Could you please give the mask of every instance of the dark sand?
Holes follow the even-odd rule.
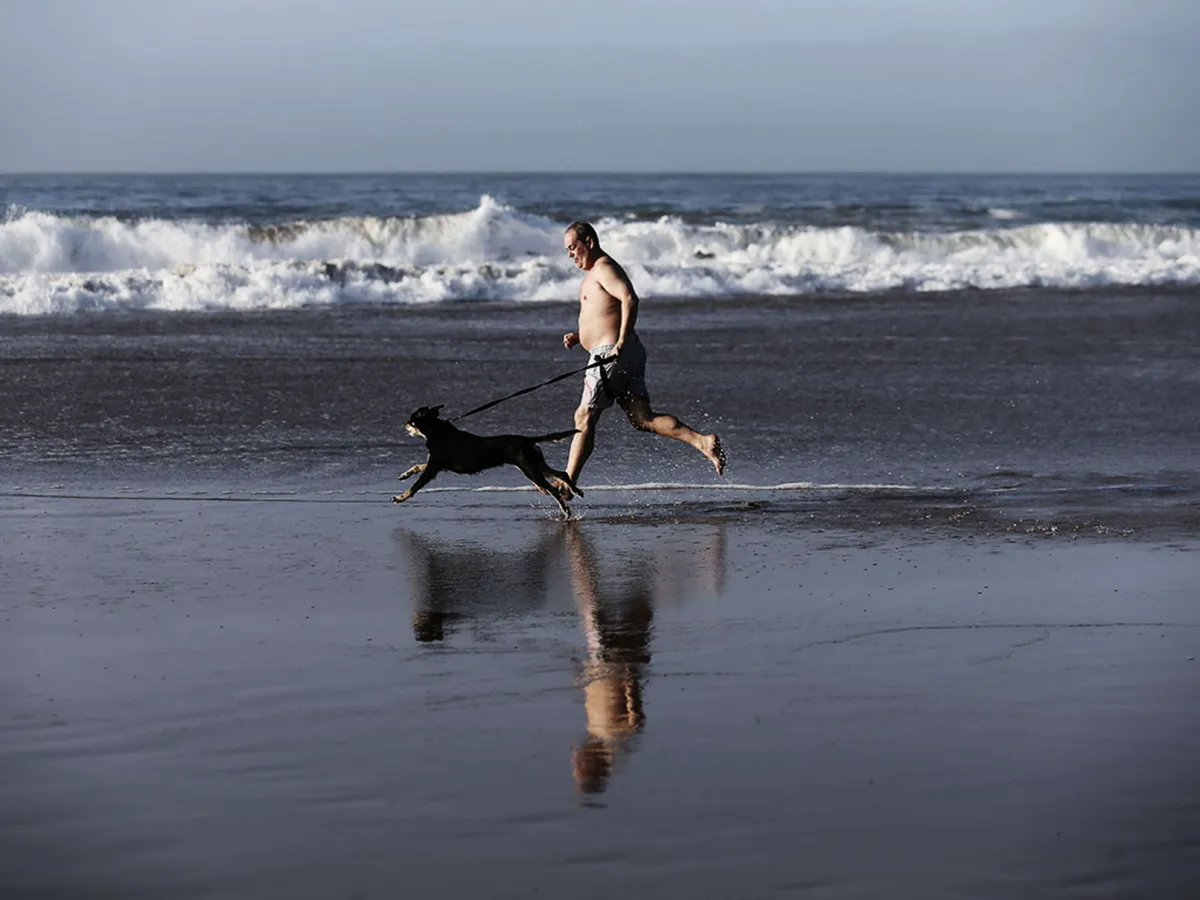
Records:
[[[170,496],[111,488],[80,498],[0,497],[0,898],[302,898],[483,897],[1189,898],[1200,884],[1200,606],[1197,602],[1200,540],[1126,537],[1094,529],[1024,533],[972,526],[948,513],[932,524],[853,525],[814,502],[760,517],[750,502],[614,492],[592,496],[583,521],[564,526],[533,493],[429,493],[400,508],[375,495],[331,499]]]
[[[1200,480],[1200,306],[1194,289],[654,301],[639,319],[657,405],[723,437],[732,456],[726,481],[690,448],[644,437],[609,415],[587,471],[576,525],[551,521],[552,503],[529,490],[471,491],[524,485],[511,470],[470,480],[446,475],[403,507],[389,503],[397,473],[424,455],[400,424],[414,406],[444,402],[455,413],[584,362],[560,349],[574,307],[494,304],[207,315],[138,314],[2,320],[0,413],[0,900],[629,897],[1194,900],[1200,891]],[[580,386],[561,384],[467,420],[472,431],[539,433],[565,427]]]

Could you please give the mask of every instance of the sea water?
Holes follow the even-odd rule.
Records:
[[[625,265],[642,296],[700,297],[723,301],[745,295],[802,296],[833,292],[926,291],[1195,284],[1200,281],[1200,177],[1162,176],[412,175],[74,176],[0,175],[0,312],[24,315],[87,310],[257,310],[502,300],[533,303],[571,298],[576,274],[561,247],[562,229],[576,218],[594,222],[607,249]]]

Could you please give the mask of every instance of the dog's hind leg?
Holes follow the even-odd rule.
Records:
[[[407,470],[398,476],[398,480],[405,480],[414,475],[424,472],[427,467],[428,463],[420,463],[412,466]]]
[[[401,494],[393,496],[393,502],[400,503],[405,501],[410,498],[418,491],[427,484],[435,477],[439,470],[431,467],[428,463],[419,465],[420,474],[416,482],[407,490]],[[412,470],[401,477],[406,477]],[[414,465],[413,470],[419,467]]]
[[[563,515],[564,519],[571,519],[571,514],[570,509],[565,503],[571,499],[568,493],[564,498],[564,493],[554,489],[550,482],[543,477],[541,477],[539,486],[549,490],[549,494],[555,501],[559,507]]]
[[[570,495],[582,498],[584,496],[583,492],[570,477],[565,472],[552,469],[547,467],[548,474],[560,482],[569,489]]]
[[[570,499],[569,493],[564,499],[563,492],[552,485],[543,472],[544,462],[542,467],[536,466],[536,461],[523,458],[515,464],[532,483],[555,500],[563,514],[564,518],[570,518],[570,511],[564,501]]]

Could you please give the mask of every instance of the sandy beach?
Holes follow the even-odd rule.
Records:
[[[749,897],[1188,897],[1197,882],[1200,824],[1195,761],[1200,722],[1200,620],[1195,537],[1147,540],[1093,533],[1018,535],[954,525],[849,528],[812,518],[812,503],[765,519],[745,503],[713,498],[651,501],[612,491],[575,523],[554,522],[529,492],[432,493],[401,508],[374,496],[333,499],[170,496],[112,490],[81,497],[30,497],[13,490],[1,499],[0,706],[0,894],[7,898],[526,897],[531,895]]]
[[[409,408],[443,401],[453,413],[570,367],[548,346],[569,305],[188,315],[144,314],[7,319],[0,426],[9,441],[0,488],[0,898],[239,900],[427,896],[739,897],[1190,900],[1200,879],[1200,653],[1200,522],[1196,511],[1196,297],[1184,289],[743,300],[719,307],[686,299],[646,305],[655,402],[724,437],[731,463],[723,479],[691,448],[650,439],[610,416],[569,524],[513,470],[440,478],[408,503],[393,505],[397,474],[424,455],[400,425]],[[562,427],[579,386],[571,382],[468,419],[471,431],[540,433]]]

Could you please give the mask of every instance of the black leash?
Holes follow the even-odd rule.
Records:
[[[596,359],[596,360],[581,368],[566,372],[541,383],[522,389],[484,404],[452,418],[448,420],[452,422],[476,414],[506,401],[576,375],[596,367],[601,367],[616,360],[616,355]],[[607,374],[602,367],[600,371],[602,384],[606,393],[611,393],[608,385]]]

